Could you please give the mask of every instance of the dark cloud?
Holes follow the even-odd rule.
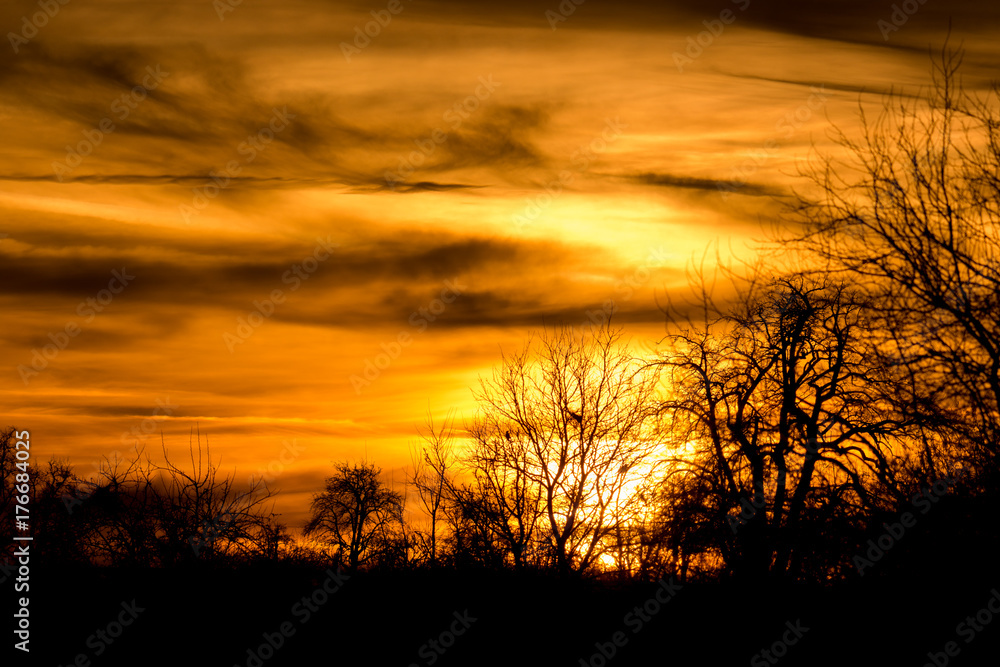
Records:
[[[771,31],[820,39],[882,47],[911,53],[915,55],[926,54],[927,43],[924,37],[929,30],[942,36],[950,19],[959,33],[1000,26],[1000,7],[972,0],[943,3],[924,2],[891,39],[886,40],[877,24],[879,20],[889,20],[893,11],[892,3],[873,4],[864,0],[843,0],[835,3],[822,0],[721,0],[709,4],[701,0],[628,0],[611,3],[589,2],[579,5],[570,13],[561,12],[558,0],[517,0],[501,3],[482,3],[469,0],[436,0],[413,5],[413,12],[428,20],[442,23],[533,28],[551,32],[554,40],[574,31],[590,30],[679,31],[694,34],[706,29],[703,22],[717,20],[724,10],[731,10],[736,18],[732,26],[750,26]],[[551,23],[547,11],[567,20],[557,18]]]
[[[899,87],[877,86],[849,83],[826,80],[806,81],[749,74],[733,74],[733,76],[743,79],[776,83],[810,89],[805,92],[815,92],[824,94],[828,91],[837,91],[878,96],[884,96],[890,94],[897,97],[906,98],[920,98],[925,96],[916,91]]]
[[[446,157],[435,165],[438,171],[485,166],[500,171],[513,170],[530,167],[535,168],[545,166],[545,160],[534,144],[533,135],[544,130],[549,120],[549,115],[543,108],[529,108],[514,106],[494,106],[484,110],[481,117],[474,117],[472,121],[458,129],[442,146]]]
[[[478,188],[483,186],[452,183],[439,183],[428,181],[422,181],[417,183],[402,185],[398,185],[394,188],[385,187],[379,189],[390,189],[402,193],[437,192],[465,189]]]
[[[649,304],[622,298],[621,294],[609,293],[605,299],[591,300],[578,296],[570,300],[575,303],[567,303],[565,299],[556,304],[550,299],[529,296],[517,291],[502,293],[483,291],[469,293],[456,300],[433,326],[452,327],[544,327],[562,326],[585,327],[602,323],[609,314],[616,324],[633,324],[663,321],[663,313]],[[613,308],[607,305],[613,301]]]
[[[296,93],[283,96],[272,95],[252,80],[242,59],[195,43],[180,49],[132,46],[76,45],[54,50],[37,39],[16,56],[8,51],[0,57],[0,85],[5,103],[17,105],[25,115],[45,116],[60,129],[38,138],[48,145],[49,161],[22,164],[22,180],[49,179],[51,161],[65,159],[66,145],[75,146],[105,120],[114,126],[78,167],[63,180],[85,182],[180,182],[203,177],[236,159],[246,168],[252,161],[257,183],[357,183],[363,171],[343,156],[344,152],[382,144],[386,138],[345,119],[333,109],[345,107],[337,94]],[[161,74],[158,85],[133,97],[133,89],[148,80],[150,70]],[[125,157],[135,170],[127,175],[106,173]],[[244,144],[263,132],[267,139],[260,150],[249,151]],[[279,145],[292,150],[300,159],[278,158]],[[163,175],[163,167],[184,168],[182,175]],[[282,122],[271,125],[277,115]]]
[[[643,173],[628,177],[631,181],[639,184],[659,187],[695,190],[702,190],[718,195],[722,193],[730,193],[751,196],[778,197],[790,194],[781,189],[763,184],[738,182],[719,179],[699,178],[659,173]]]
[[[34,182],[53,182],[118,185],[166,185],[201,186],[211,181],[210,173],[206,173],[180,175],[176,174],[152,174],[148,175],[134,174],[72,174],[63,176],[61,180],[54,174],[10,175],[0,175],[0,180]],[[308,187],[343,184],[343,180],[331,179],[324,180],[316,179],[298,179],[278,177],[240,176],[230,176],[226,189],[245,187],[257,189],[275,189]]]
[[[337,326],[406,320],[413,311],[437,297],[446,279],[472,284],[477,295],[455,307],[456,321],[464,324],[498,322],[512,316],[515,322],[549,313],[568,294],[593,289],[565,277],[586,268],[590,272],[616,278],[622,271],[614,256],[595,246],[565,245],[556,241],[447,237],[412,230],[397,240],[372,238],[338,249],[301,283],[291,269],[312,253],[314,246],[291,244],[264,249],[257,244],[228,245],[219,241],[201,245],[186,238],[162,239],[167,249],[172,245],[199,259],[172,261],[143,257],[148,240],[134,240],[135,249],[111,248],[104,257],[80,257],[75,261],[54,263],[46,257],[30,255],[11,256],[0,268],[0,289],[6,294],[59,300],[63,308],[73,308],[107,289],[115,271],[134,277],[114,303],[116,311],[130,312],[138,304],[155,309],[165,305],[185,306],[195,309],[217,306],[242,312],[253,299],[263,299],[274,289],[282,289],[290,298],[275,318]],[[527,289],[522,281],[539,273],[540,286]],[[347,315],[332,305],[352,303],[357,305]],[[122,341],[109,334],[103,345],[112,346]],[[255,260],[240,260],[233,250],[245,252]],[[14,237],[24,242],[33,238],[18,232]],[[90,231],[88,240],[92,245],[100,237]],[[106,234],[101,240],[112,244],[114,235]],[[29,343],[44,344],[36,335]],[[292,297],[297,282],[301,292]]]

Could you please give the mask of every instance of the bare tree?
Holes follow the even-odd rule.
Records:
[[[900,498],[895,473],[904,446],[900,439],[908,420],[894,408],[890,397],[897,378],[879,363],[876,344],[870,339],[865,296],[834,282],[818,282],[808,276],[792,275],[762,284],[752,271],[737,299],[722,308],[716,307],[702,281],[695,286],[705,318],[699,327],[675,321],[663,361],[673,394],[665,403],[675,438],[686,441],[690,450],[675,462],[688,473],[684,492],[705,497],[704,513],[718,519],[714,548],[735,573],[756,578],[767,574],[798,576],[807,553],[816,561],[824,544],[804,539],[814,524],[844,516],[861,523],[872,511],[890,506]]]
[[[975,469],[997,473],[1000,444],[1000,89],[994,86],[988,94],[966,93],[959,76],[962,54],[945,47],[934,61],[931,87],[922,95],[889,94],[875,119],[860,110],[861,132],[858,138],[839,129],[834,136],[845,158],[822,156],[803,172],[812,188],[800,198],[792,219],[794,232],[783,235],[781,250],[803,250],[810,261],[820,260],[822,272],[842,272],[872,297],[871,314],[879,316],[875,328],[883,337],[881,349],[910,374],[900,386],[901,399],[913,413],[924,417],[925,425],[915,441],[922,444],[922,473],[926,480],[938,478],[958,461],[969,461]]]
[[[37,560],[55,563],[65,563],[84,560],[84,556],[80,542],[80,524],[71,520],[63,508],[62,496],[75,491],[76,484],[71,466],[55,458],[43,463],[35,458],[30,450],[25,447],[28,443],[17,436],[24,434],[12,426],[0,430],[0,537],[5,545],[10,544],[15,530],[15,518],[24,519],[33,535],[33,545],[38,551]],[[26,497],[28,515],[22,515],[15,511],[15,504],[23,505]]]
[[[18,472],[15,447],[18,432],[15,427],[11,426],[0,430],[0,522],[0,537],[5,545],[10,543],[10,538],[13,534],[14,518],[14,499],[19,495],[16,489]]]
[[[442,516],[450,496],[449,491],[452,487],[451,473],[456,464],[453,444],[454,424],[450,414],[439,429],[435,427],[433,417],[428,415],[425,433],[420,434],[425,443],[419,450],[411,451],[412,472],[408,482],[415,490],[422,507],[430,519],[430,530],[427,537],[430,567],[437,566],[438,548],[438,537]]]
[[[403,523],[403,496],[380,482],[381,470],[373,464],[340,462],[334,465],[335,474],[325,480],[325,490],[315,495],[311,507],[312,514],[303,531],[306,536],[315,535],[327,540],[338,549],[339,554],[346,557],[348,568],[352,571],[378,557],[387,545],[387,536]]]
[[[164,465],[157,467],[162,485],[160,530],[166,534],[173,557],[184,557],[190,550],[196,556],[211,559],[220,555],[232,558],[259,555],[273,549],[272,493],[262,478],[253,479],[248,488],[238,488],[235,483],[236,473],[221,478],[218,464],[211,462],[211,450],[207,442],[203,454],[199,433],[197,449],[191,442],[189,449],[190,472],[171,462],[164,445],[163,450]]]
[[[168,534],[160,529],[162,496],[154,481],[155,474],[152,465],[141,449],[128,459],[105,457],[94,479],[79,479],[79,486],[84,491],[68,501],[65,509],[86,526],[83,536],[84,545],[92,561],[99,564],[142,566],[147,567],[163,563],[163,539]]]
[[[73,500],[73,514],[87,527],[81,538],[92,559],[101,563],[149,566],[199,561],[215,561],[267,556],[276,553],[276,542],[282,542],[282,531],[275,521],[270,502],[274,494],[260,480],[245,488],[237,488],[235,472],[227,476],[219,475],[219,463],[211,461],[211,448],[192,434],[189,450],[190,470],[173,463],[163,444],[163,465],[156,465],[139,449],[129,458],[105,458],[95,479],[77,482],[86,489],[86,501]]]
[[[477,471],[491,481],[494,499],[521,497],[527,504],[523,531],[529,528],[535,502],[539,503],[544,529],[541,537],[553,554],[557,569],[562,573],[583,572],[594,567],[607,548],[607,541],[627,514],[641,480],[649,474],[660,441],[653,398],[658,379],[657,370],[635,359],[621,342],[621,333],[605,327],[589,334],[578,334],[566,329],[542,336],[537,352],[529,343],[522,352],[505,358],[491,379],[483,379],[476,395],[482,412],[473,433],[477,443]],[[509,492],[514,486],[523,491]]]
[[[473,448],[462,462],[473,481],[463,493],[455,493],[458,501],[470,505],[478,505],[480,520],[487,526],[509,555],[515,569],[522,569],[530,560],[538,565],[538,525],[543,516],[541,487],[537,479],[530,474],[532,454],[528,439],[512,436],[505,426],[496,422],[495,415],[484,414],[474,421],[469,430],[474,440]]]
[[[498,519],[494,515],[495,509],[476,484],[462,483],[452,484],[449,491],[450,501],[446,506],[445,517],[449,530],[443,541],[446,548],[442,553],[442,558],[447,557],[455,567],[484,567],[498,570],[509,564],[511,552],[497,532]]]

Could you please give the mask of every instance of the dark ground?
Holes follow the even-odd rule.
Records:
[[[1000,663],[1000,614],[968,643],[956,633],[956,624],[983,608],[1000,581],[965,577],[962,572],[941,573],[894,584],[871,581],[826,588],[805,586],[744,588],[731,585],[687,584],[646,621],[625,615],[651,598],[657,585],[613,586],[528,575],[478,573],[353,574],[308,620],[292,606],[323,583],[325,573],[298,569],[257,568],[238,572],[36,572],[33,579],[46,589],[32,598],[32,661],[13,664],[69,665],[82,652],[95,665],[175,665],[248,666],[247,648],[257,648],[287,620],[296,630],[264,665],[557,665],[602,664],[595,642],[607,644],[619,630],[626,639],[608,665],[661,665],[674,664],[747,665],[757,652],[780,639],[788,621],[809,628],[779,663],[787,665],[924,665],[928,651],[944,651],[945,641],[956,641],[961,653],[949,662],[956,665],[995,665]],[[98,640],[86,641],[99,628],[106,628],[133,599],[144,611],[97,657]],[[442,633],[465,611],[474,621],[441,656],[421,646]]]
[[[307,618],[297,603],[321,588],[328,576],[322,568],[269,564],[239,569],[118,570],[32,566],[30,601],[32,637],[30,657],[12,649],[14,622],[10,611],[4,614],[8,644],[0,665],[73,665],[109,665],[238,667],[342,665],[430,666],[533,665],[577,667],[583,665],[779,665],[1000,666],[1000,613],[982,612],[980,630],[958,624],[982,611],[1000,586],[1000,536],[994,502],[971,513],[956,505],[931,512],[862,577],[831,585],[789,585],[685,584],[658,612],[652,602],[647,620],[628,614],[654,597],[658,584],[618,585],[587,580],[564,581],[548,575],[476,571],[355,573]],[[132,600],[142,610],[110,645],[90,636],[114,622]],[[770,663],[757,654],[781,639],[796,622],[807,629],[781,659]],[[425,645],[458,624],[455,614],[475,619],[442,655]],[[268,659],[258,662],[248,657],[285,623],[295,630]],[[7,610],[13,609],[12,579],[0,584]],[[613,658],[603,661],[598,644],[609,650],[616,631],[621,633]],[[955,642],[956,656],[944,654],[946,642]],[[999,592],[993,606],[1000,611]]]

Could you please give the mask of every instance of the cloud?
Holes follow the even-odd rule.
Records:
[[[793,80],[793,79],[745,74],[733,74],[732,76],[742,79],[775,83],[810,89],[812,92],[821,88],[823,93],[830,91],[837,91],[882,96],[890,94],[894,96],[905,98],[921,98],[926,97],[915,90],[907,90],[901,87],[877,86],[839,82],[831,82],[825,79],[815,81]]]
[[[690,177],[659,173],[645,173],[626,177],[631,181],[639,184],[659,187],[709,191],[717,195],[724,192],[754,196],[776,197],[789,195],[785,191],[779,188],[763,184],[747,183],[736,183],[728,180]]]
[[[614,255],[597,246],[559,243],[551,240],[505,239],[433,234],[416,230],[400,230],[396,238],[360,237],[338,249],[298,286],[300,291],[292,298],[292,269],[312,253],[313,246],[300,243],[266,244],[262,242],[152,235],[144,239],[123,239],[113,232],[82,230],[78,239],[64,238],[52,244],[44,230],[15,231],[14,238],[22,243],[42,245],[30,253],[8,256],[0,266],[0,295],[60,304],[65,317],[74,318],[76,305],[106,289],[114,269],[135,276],[108,312],[145,313],[164,307],[185,308],[192,312],[212,308],[241,312],[276,288],[289,293],[289,300],[274,317],[278,320],[338,327],[376,325],[380,322],[406,322],[410,314],[436,297],[445,280],[458,280],[473,286],[453,308],[452,324],[467,326],[538,321],[539,317],[577,314],[609,297],[622,269]],[[56,264],[44,249],[70,248],[79,243],[103,251]],[[154,239],[160,246],[154,255],[147,251]],[[41,344],[43,336],[26,342]],[[111,337],[106,345],[122,342]],[[585,280],[566,276],[591,276]]]
[[[394,191],[406,194],[424,192],[443,192],[453,190],[469,189],[483,187],[477,185],[450,183],[438,183],[430,181],[421,181],[416,183],[403,185],[397,185],[394,189]],[[383,189],[390,189],[387,185]]]

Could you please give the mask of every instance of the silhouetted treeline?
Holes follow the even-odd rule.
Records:
[[[95,477],[77,477],[69,464],[53,460],[42,466],[33,460],[29,469],[29,523],[38,562],[135,567],[167,566],[196,562],[234,562],[277,557],[280,545],[289,540],[284,526],[276,521],[268,502],[273,493],[259,480],[248,488],[237,488],[234,476],[220,477],[217,462],[211,463],[211,449],[202,446],[200,441],[190,447],[190,469],[175,465],[164,448],[162,464],[155,465],[137,449],[130,458],[104,458]],[[14,431],[11,427],[0,434],[0,506],[5,534],[9,536],[13,525],[15,485],[19,471],[14,456]]]

